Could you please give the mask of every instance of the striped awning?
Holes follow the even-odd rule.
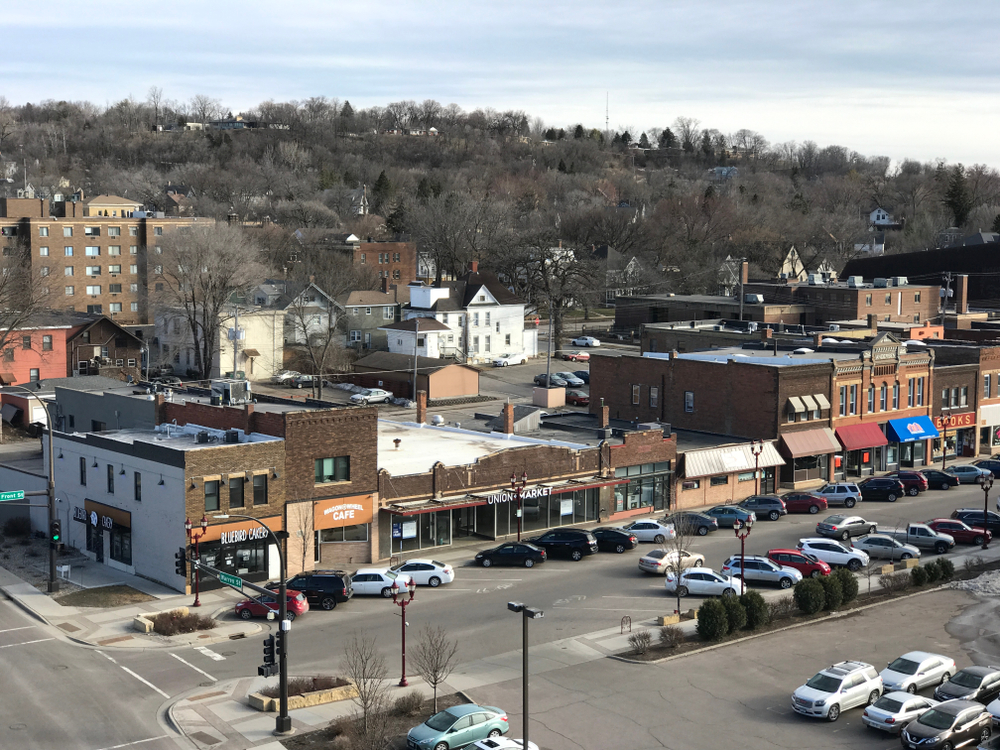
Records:
[[[784,465],[785,461],[778,452],[773,442],[764,442],[758,462],[751,449],[751,443],[738,444],[717,448],[684,452],[684,477],[692,478],[721,475],[754,470],[757,465],[762,468]]]

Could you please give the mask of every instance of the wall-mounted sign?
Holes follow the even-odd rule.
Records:
[[[86,511],[83,507],[79,506],[74,506],[73,511],[73,520],[78,522],[87,523],[87,515]]]
[[[210,524],[205,531],[204,535],[201,539],[202,547],[208,542],[219,541],[225,544],[238,544],[245,541],[265,540],[269,535],[258,523],[251,521],[241,521],[223,524]],[[273,516],[259,519],[260,521],[273,531],[283,530],[282,516]]]
[[[110,530],[116,525],[123,528],[131,528],[131,514],[127,511],[87,499],[85,499],[85,504],[83,511],[85,518],[84,522],[95,528],[103,530]]]
[[[236,544],[251,541],[256,541],[265,539],[270,536],[268,529],[255,525],[248,528],[235,529],[228,531],[222,531],[220,537],[221,544]]]
[[[374,499],[372,495],[355,496],[327,499],[313,502],[314,514],[313,522],[315,530],[372,523]]]
[[[946,416],[947,422],[947,429],[951,430],[976,426],[976,415],[974,411],[967,413]],[[934,425],[938,430],[943,432],[945,428],[945,419],[941,416],[934,416],[933,421]]]
[[[505,490],[493,493],[487,496],[487,500],[488,504],[497,504],[509,502],[517,502],[517,492],[509,490]],[[524,488],[521,495],[522,500],[546,497],[550,495],[550,488],[542,486],[533,486]]]

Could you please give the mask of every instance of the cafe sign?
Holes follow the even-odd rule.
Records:
[[[487,495],[487,503],[491,505],[510,502],[516,502],[518,498],[516,491],[504,490]],[[543,486],[534,486],[523,489],[521,493],[522,500],[546,497],[550,495],[550,488]]]
[[[318,530],[348,526],[372,523],[374,499],[372,495],[362,495],[321,500],[314,503],[314,529]]]

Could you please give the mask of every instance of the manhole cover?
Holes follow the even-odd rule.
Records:
[[[237,654],[237,652],[233,651],[224,651],[226,652],[221,652],[221,655],[224,656],[228,657],[233,656]]]
[[[12,724],[9,728],[12,730],[19,731],[27,729],[27,725],[23,723]]]
[[[56,665],[52,668],[56,671],[63,671],[68,670],[68,666],[66,665]]]

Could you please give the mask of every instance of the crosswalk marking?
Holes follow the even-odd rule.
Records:
[[[172,653],[171,652],[171,656],[197,672],[198,672],[213,681],[218,682],[217,678],[202,670],[184,659],[176,654]]]
[[[227,658],[203,646],[199,647],[195,647],[195,649],[207,657],[215,661],[222,661]]]

